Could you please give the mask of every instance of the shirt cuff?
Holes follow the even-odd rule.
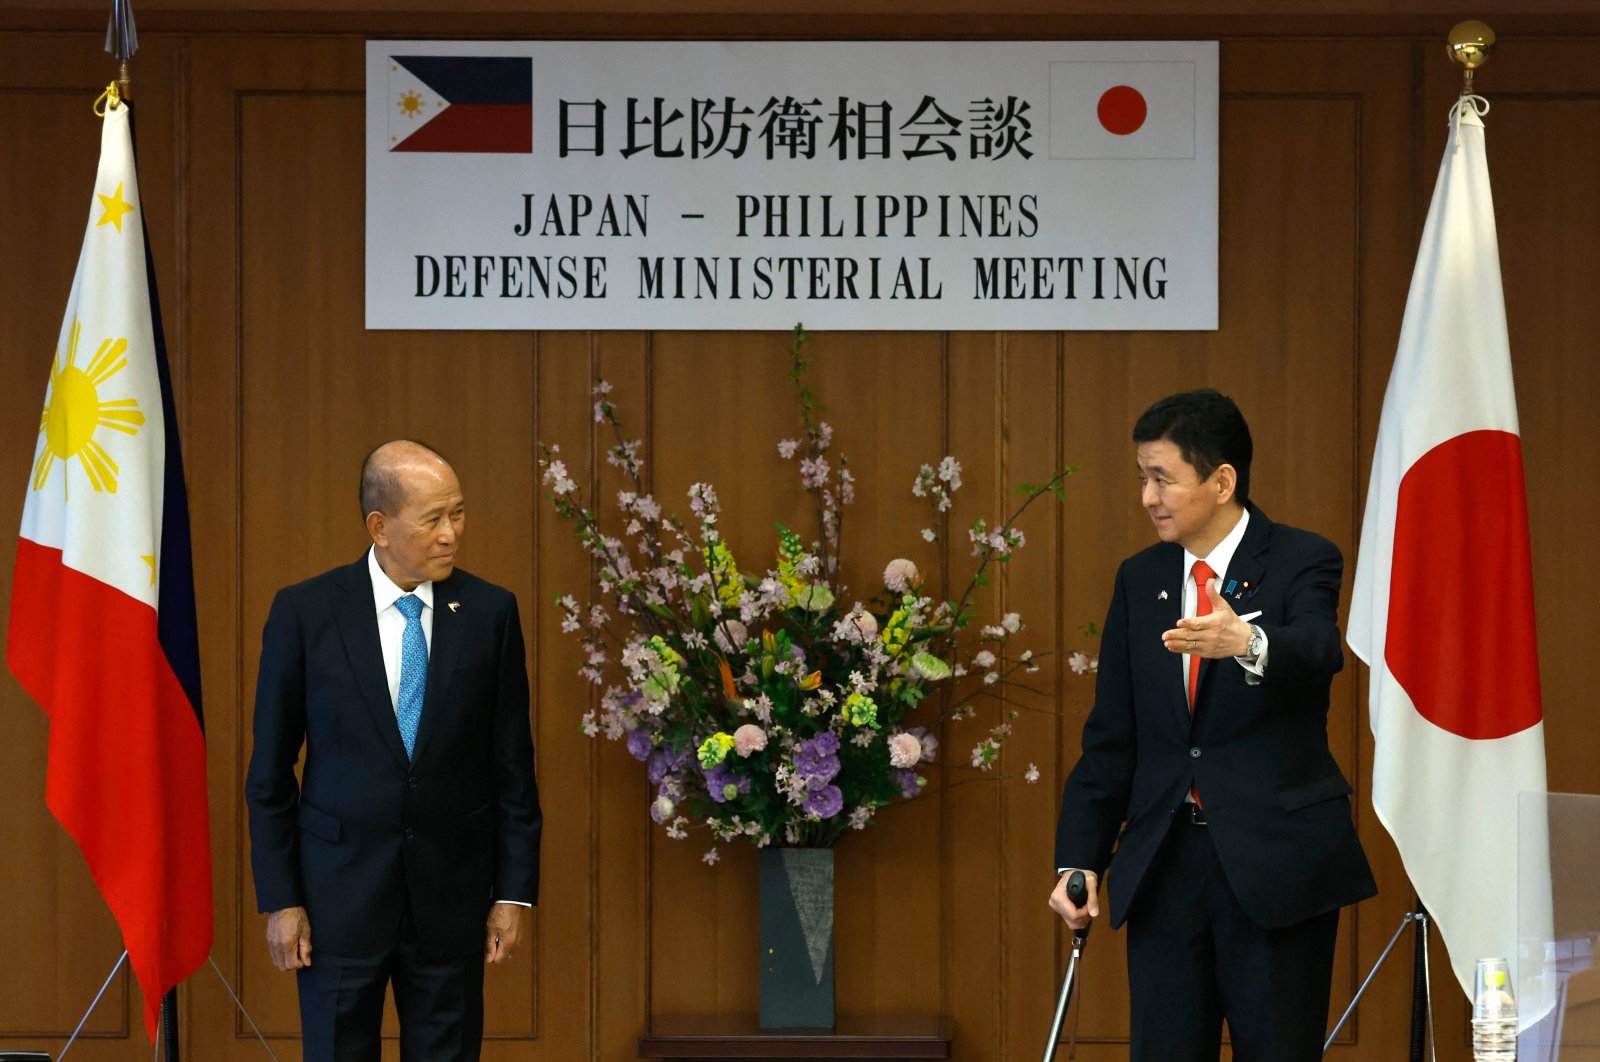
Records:
[[[529,902],[504,899],[496,899],[494,903],[503,903],[515,905],[521,907],[530,908],[534,905]]]

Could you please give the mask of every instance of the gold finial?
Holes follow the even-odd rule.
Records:
[[[106,88],[95,100],[92,109],[97,117],[104,117],[107,111],[117,109],[121,104],[121,96],[118,81],[111,81]]]
[[[1489,60],[1496,37],[1489,25],[1477,20],[1468,20],[1457,24],[1449,32],[1447,50],[1452,60],[1464,67],[1464,96],[1473,93],[1475,71]]]

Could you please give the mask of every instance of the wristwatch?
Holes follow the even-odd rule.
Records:
[[[1250,637],[1248,643],[1246,656],[1250,658],[1258,658],[1265,646],[1265,636],[1260,627],[1254,624],[1250,624]]]

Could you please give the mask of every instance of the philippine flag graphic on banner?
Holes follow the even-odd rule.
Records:
[[[1050,63],[1050,157],[1056,159],[1114,159],[1193,158],[1195,154],[1195,63],[1182,61],[1141,62],[1065,61]]]
[[[389,57],[389,113],[390,151],[408,152],[527,154],[532,152],[532,61],[530,57],[433,55]]]

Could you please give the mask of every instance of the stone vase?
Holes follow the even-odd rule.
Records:
[[[760,1027],[765,1030],[792,1029],[832,1029],[835,1023],[833,923],[834,909],[834,850],[823,848],[766,848],[759,851],[760,982]]]

